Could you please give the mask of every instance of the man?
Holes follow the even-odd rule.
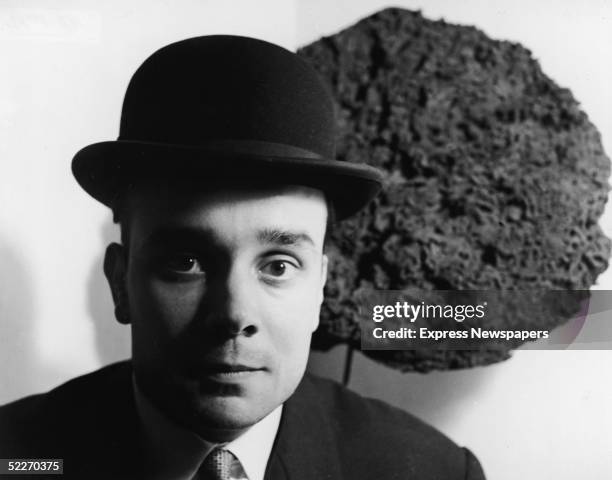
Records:
[[[267,42],[235,36],[209,36],[185,40],[157,50],[134,74],[124,99],[119,140],[91,145],[76,153],[72,169],[80,185],[95,198],[110,207],[121,226],[122,243],[108,246],[104,268],[112,291],[117,321],[132,324],[132,358],[71,381],[46,394],[28,397],[0,409],[0,458],[63,458],[65,475],[70,478],[267,479],[364,478],[483,479],[481,468],[471,453],[409,415],[377,401],[366,400],[330,382],[304,376],[312,332],[317,328],[328,263],[322,249],[329,222],[351,215],[367,204],[380,188],[381,176],[374,168],[334,160],[334,104],[314,71],[296,55]]]

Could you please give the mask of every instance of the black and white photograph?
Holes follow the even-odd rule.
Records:
[[[0,0],[0,478],[207,480],[413,479],[417,480],[612,479],[612,208],[609,203],[612,141],[612,3],[605,0],[256,0],[21,0]]]

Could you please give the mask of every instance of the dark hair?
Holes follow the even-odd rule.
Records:
[[[327,196],[325,196],[325,200],[327,208],[327,215],[325,231],[323,242],[323,251],[325,252],[327,249],[333,228],[336,222],[336,211],[333,204]]]

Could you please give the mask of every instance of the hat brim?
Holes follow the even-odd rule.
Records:
[[[252,153],[202,146],[178,146],[173,144],[120,140],[92,144],[80,150],[73,158],[72,169],[74,176],[83,189],[100,202],[111,207],[127,186],[143,178],[178,178],[201,179],[203,183],[234,179],[261,180],[279,183],[309,186],[323,191],[334,207],[336,219],[341,220],[354,214],[366,205],[378,192],[382,185],[382,174],[371,166],[330,159],[272,155],[261,152]]]

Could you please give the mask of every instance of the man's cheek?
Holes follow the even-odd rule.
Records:
[[[303,325],[304,323],[305,334],[308,335],[318,328],[321,307],[321,303],[323,298],[321,285],[318,278],[314,278],[312,282],[309,285],[308,293],[302,296],[300,300],[302,304],[299,304]]]
[[[139,282],[136,286],[130,300],[131,309],[137,317],[136,321],[146,322],[152,329],[155,324],[158,329],[167,331],[170,335],[179,334],[185,329],[197,318],[200,308],[204,289],[196,284],[175,284],[154,280]]]
[[[268,319],[274,319],[269,324],[267,328],[271,336],[276,339],[276,343],[288,350],[294,349],[298,345],[305,345],[309,343],[310,338],[313,328],[318,324],[319,310],[318,306],[311,301],[305,301],[305,295],[303,294],[285,303],[269,313]]]

